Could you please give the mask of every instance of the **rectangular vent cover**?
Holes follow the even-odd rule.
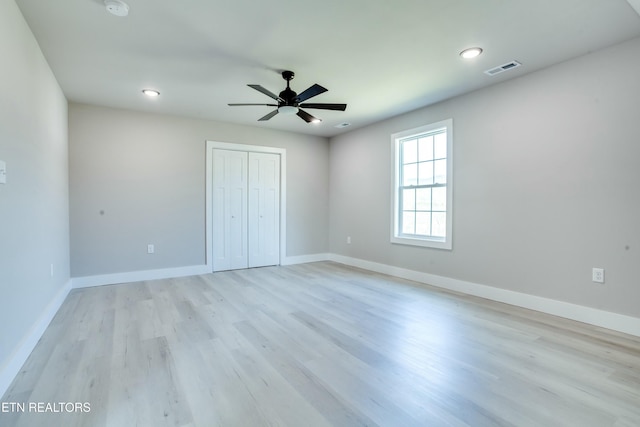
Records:
[[[522,64],[517,61],[512,61],[503,65],[484,71],[485,74],[492,76],[518,67],[522,65]]]

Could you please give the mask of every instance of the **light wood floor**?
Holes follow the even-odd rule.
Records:
[[[0,413],[0,426],[244,426],[572,426],[640,426],[640,339],[477,298],[466,297],[333,263],[317,263],[293,266],[261,268],[184,278],[73,290],[1,402],[89,402],[89,413]]]

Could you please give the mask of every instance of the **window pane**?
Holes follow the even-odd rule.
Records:
[[[429,188],[424,189],[422,188],[417,190],[416,196],[416,200],[415,209],[423,211],[431,211],[431,189]]]
[[[433,172],[434,174],[433,168],[434,162],[429,161],[429,162],[418,163],[419,185],[428,185],[433,184]]]
[[[446,213],[442,212],[443,213],[438,213],[435,212],[431,215],[433,216],[432,221],[432,236],[437,237],[446,237]]]
[[[425,212],[416,212],[416,230],[415,234],[427,236],[431,234],[430,232],[431,224],[431,213]]]
[[[411,186],[417,184],[417,164],[413,164],[405,165],[403,167],[403,181],[402,186]]]
[[[446,211],[446,187],[438,187],[433,189],[433,196],[432,201],[433,205],[432,210],[435,211]]]
[[[447,141],[446,132],[443,132],[434,136],[434,158],[438,159],[447,158]]]
[[[416,197],[416,190],[414,189],[403,189],[402,192],[402,209],[406,211],[407,210],[415,210],[416,204],[415,195]]]
[[[434,182],[442,184],[446,183],[447,176],[446,165],[446,160],[438,160],[434,162]]]
[[[419,154],[418,161],[427,161],[433,159],[433,136],[424,137],[419,139],[418,146],[418,152]]]
[[[413,140],[404,141],[402,144],[403,150],[403,162],[404,164],[417,162],[417,140],[413,139]]]
[[[405,234],[415,234],[415,213],[413,212],[403,212],[402,217],[402,233]]]

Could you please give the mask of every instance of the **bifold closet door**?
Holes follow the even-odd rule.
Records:
[[[212,229],[213,255],[213,271],[220,271],[280,264],[280,158],[279,154],[247,152],[219,149],[213,149],[213,194],[212,199],[213,225]]]
[[[248,211],[247,207],[248,153],[246,152],[215,149],[213,157],[213,230],[213,271],[219,271],[246,268],[248,267],[247,236],[247,219]]]
[[[280,224],[280,156],[276,154],[249,152],[249,171],[248,209],[248,259],[249,267],[257,267],[273,265],[278,265],[280,260],[279,248]]]

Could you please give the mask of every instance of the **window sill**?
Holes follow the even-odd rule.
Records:
[[[439,238],[431,238],[429,239],[425,238],[401,237],[395,236],[391,236],[391,243],[405,245],[431,248],[448,250],[452,250],[451,239]]]

